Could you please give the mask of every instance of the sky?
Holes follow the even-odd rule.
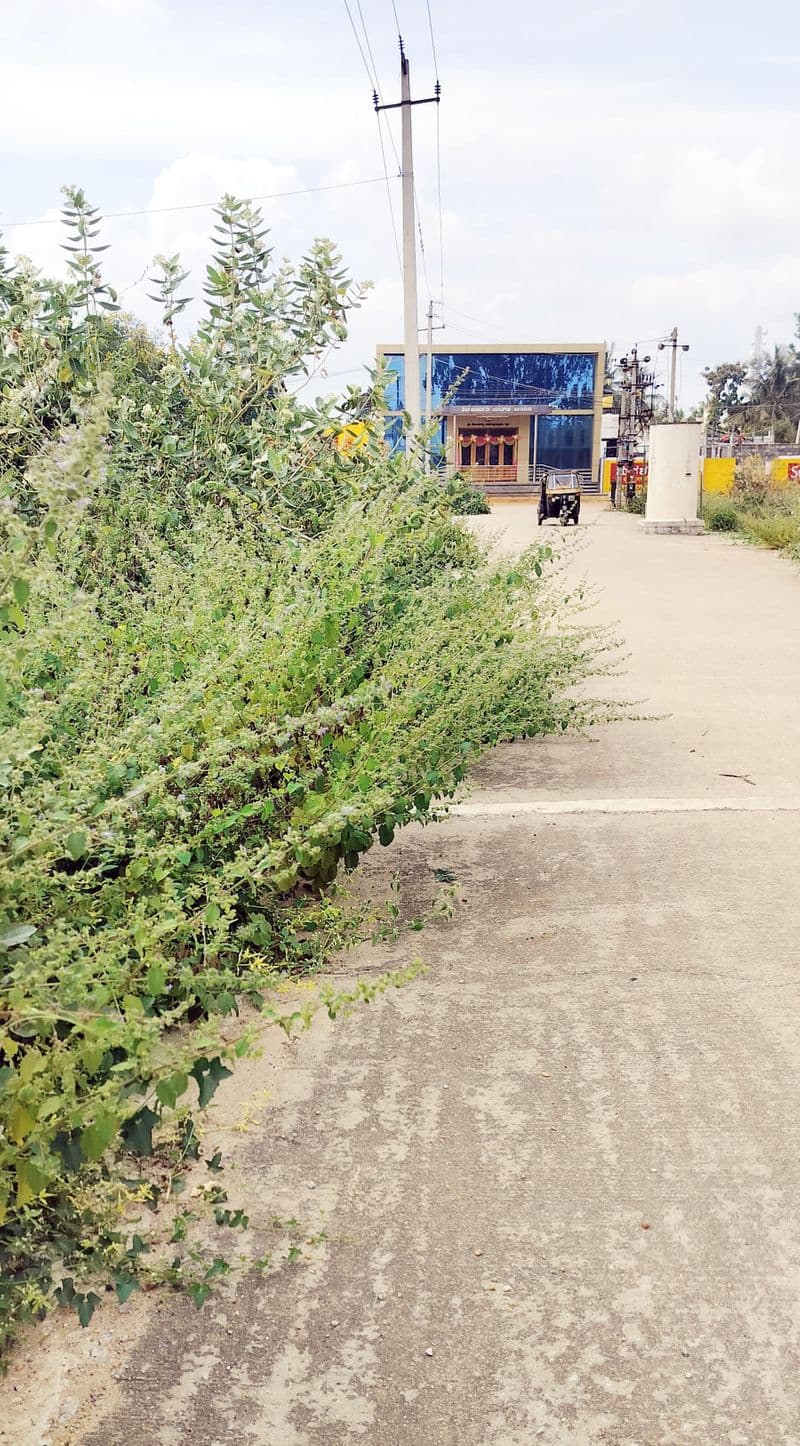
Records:
[[[443,326],[435,343],[605,341],[619,355],[636,340],[665,375],[666,355],[655,343],[675,326],[691,351],[681,355],[679,401],[689,407],[703,395],[702,367],[748,356],[759,325],[767,346],[791,340],[800,300],[800,33],[793,0],[673,0],[659,7],[629,1],[429,0],[442,98],[439,110],[443,249],[440,253],[435,106],[414,107],[415,168],[424,250],[419,279],[420,324],[432,292]],[[158,311],[146,296],[151,256],[179,251],[193,273],[187,291],[199,299],[213,213],[203,205],[229,190],[244,197],[307,190],[261,203],[278,257],[299,258],[316,235],[332,237],[353,276],[373,285],[318,390],[339,389],[372,363],[376,344],[402,336],[402,286],[387,192],[400,223],[399,169],[387,127],[399,151],[399,112],[389,112],[383,127],[388,189],[367,70],[376,68],[382,101],[399,99],[398,15],[417,95],[430,95],[436,74],[425,0],[348,0],[357,26],[362,14],[369,40],[366,69],[341,0],[0,0],[0,230],[7,245],[50,273],[64,270],[58,214],[62,183],[80,184],[103,212],[150,211],[104,221],[104,271],[126,307],[154,326]]]

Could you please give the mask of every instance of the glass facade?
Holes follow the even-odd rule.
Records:
[[[530,463],[562,470],[589,470],[592,464],[593,420],[592,415],[562,415],[553,414],[540,416],[537,422],[537,438],[536,455],[534,460],[534,431],[531,427]]]
[[[519,480],[528,479],[528,468],[536,465],[561,470],[591,471],[594,459],[596,414],[595,397],[602,384],[598,351],[437,351],[433,353],[431,399],[427,398],[427,358],[423,349],[419,362],[420,410],[423,418],[430,412],[445,413],[430,450],[435,466],[446,466],[448,419],[455,417],[450,465],[475,470],[519,467]],[[400,416],[407,403],[406,370],[403,353],[385,353],[383,358],[387,371],[386,394],[386,436],[393,451],[405,446]],[[517,436],[516,413],[525,440],[520,448],[501,432],[512,421],[511,431]]]
[[[385,397],[387,410],[392,411],[403,411],[405,404],[405,361],[402,355],[387,356],[383,359],[388,369]]]
[[[389,416],[384,420],[385,438],[391,452],[405,451],[405,438],[403,432],[403,422],[401,417]],[[433,436],[430,446],[430,455],[433,464],[438,467],[445,463],[447,420],[443,418]]]
[[[391,452],[404,449],[403,423],[401,417],[388,417],[385,421],[385,439]]]
[[[593,409],[597,358],[595,353],[504,352],[486,353],[435,352],[432,366],[432,407],[437,408],[444,403],[451,406],[485,404],[494,406],[504,404],[522,409],[544,405],[563,410]],[[386,404],[389,411],[402,410],[405,405],[405,368],[403,355],[385,356],[389,372],[386,391]],[[420,381],[421,411],[427,411],[426,386],[426,358],[423,353],[420,357]]]

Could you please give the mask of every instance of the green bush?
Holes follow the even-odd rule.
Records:
[[[772,487],[768,463],[760,453],[752,453],[736,460],[733,493],[733,498],[736,503],[749,510],[757,508],[768,500]]]
[[[796,555],[800,549],[800,510],[794,514],[783,513],[765,514],[744,514],[741,521],[742,529],[746,535],[773,549]]]
[[[704,508],[706,524],[711,531],[728,532],[739,530],[739,515],[733,503],[726,501],[722,501],[709,504]]]
[[[453,515],[486,515],[491,513],[491,507],[485,495],[460,474],[456,473],[446,484],[446,492]]]
[[[146,1243],[129,1231],[127,1205],[150,1187],[130,1185],[131,1159],[165,1149],[176,1167],[198,1149],[194,1120],[249,1039],[223,1045],[220,1028],[247,998],[270,1024],[278,1018],[268,987],[280,971],[310,969],[339,936],[327,891],[337,872],[451,795],[480,751],[501,740],[581,726],[604,713],[579,685],[596,672],[604,638],[574,623],[545,580],[550,550],[534,548],[513,565],[494,565],[453,517],[453,497],[383,447],[379,376],[370,391],[310,405],[296,398],[297,385],[344,331],[347,308],[358,300],[326,242],[295,269],[272,270],[258,213],[228,197],[220,208],[219,252],[208,271],[209,313],[189,345],[179,346],[173,327],[185,278],[177,258],[163,258],[158,279],[168,339],[159,345],[120,318],[91,248],[98,218],[73,190],[66,215],[79,243],[74,284],[45,283],[28,269],[0,271],[2,506],[0,510],[0,967],[0,1343],[23,1320],[63,1302],[87,1319],[109,1279],[122,1300],[140,1279]],[[189,1283],[199,1299],[209,1290],[204,1277]]]
[[[706,523],[710,530],[739,533],[750,540],[783,552],[794,558],[800,558],[800,497],[796,488],[760,485],[761,471],[753,467],[750,479],[753,484],[747,492],[737,489],[731,499],[716,500],[706,504],[704,511]]]

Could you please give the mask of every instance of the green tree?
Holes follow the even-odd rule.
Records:
[[[752,363],[748,375],[749,398],[746,407],[746,414],[750,425],[760,432],[768,432],[775,441],[794,441],[800,415],[800,357],[794,347],[776,345],[771,353]]]
[[[723,427],[741,425],[746,403],[746,393],[747,367],[741,362],[725,362],[704,370],[703,375],[708,387],[708,397],[706,403],[706,416],[708,429],[713,432]]]

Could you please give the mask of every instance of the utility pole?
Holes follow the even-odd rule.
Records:
[[[430,428],[433,416],[433,330],[444,330],[444,324],[434,326],[434,301],[429,298],[427,316],[425,406],[424,422],[426,431]],[[429,443],[425,455],[425,468],[428,472],[432,470],[431,459],[431,449]]]
[[[402,138],[401,161],[402,195],[404,324],[405,406],[410,418],[410,435],[415,436],[419,430],[421,418],[420,393],[419,342],[416,261],[416,237],[412,124],[411,107],[415,105],[440,102],[440,85],[437,80],[434,96],[414,100],[411,96],[410,65],[400,36],[401,86],[401,99],[399,103],[380,104],[376,93],[373,100],[376,112],[399,108],[402,112]]]
[[[410,66],[401,43],[402,164],[402,206],[404,309],[404,340],[406,395],[406,409],[410,415],[412,436],[418,432],[420,422],[418,314],[416,259],[416,238],[410,74]]]
[[[634,344],[629,355],[622,357],[619,364],[622,373],[621,392],[620,425],[617,456],[620,466],[630,466],[634,463],[644,433],[651,419],[652,407],[645,399],[645,394],[653,385],[653,373],[643,369],[651,360],[650,355],[639,358],[638,349]]]
[[[668,422],[675,422],[676,383],[677,365],[677,354],[679,346],[678,337],[678,327],[673,327],[668,340],[657,344],[660,351],[670,347],[672,354],[670,362],[670,379],[668,397]],[[681,344],[680,349],[685,353],[690,349],[688,344]]]

